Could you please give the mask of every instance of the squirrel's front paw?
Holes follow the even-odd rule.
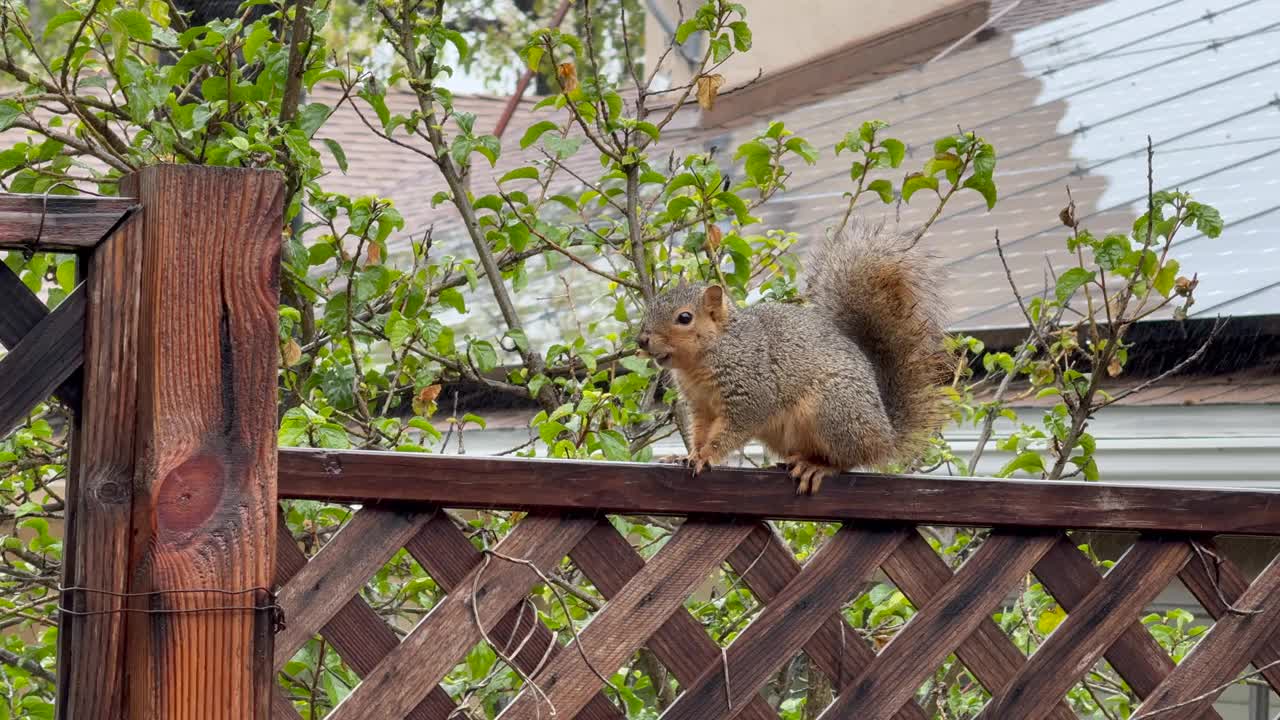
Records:
[[[674,464],[679,464],[692,469],[694,475],[698,475],[711,464],[709,460],[695,453],[688,455],[670,455],[659,458],[658,462]]]

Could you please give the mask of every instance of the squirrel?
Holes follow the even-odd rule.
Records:
[[[826,477],[857,467],[873,467],[916,458],[946,417],[939,385],[947,375],[940,266],[909,237],[888,232],[881,226],[858,225],[850,231],[826,239],[810,259],[803,304],[760,303],[744,308],[735,307],[721,285],[679,283],[659,293],[648,305],[636,342],[641,353],[672,372],[686,406],[692,446],[688,455],[674,458],[699,473],[755,438],[785,462],[800,494],[815,494]]]

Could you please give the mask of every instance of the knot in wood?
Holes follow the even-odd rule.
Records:
[[[204,525],[215,513],[221,503],[228,480],[225,464],[218,456],[202,452],[190,458],[164,476],[156,495],[156,512],[158,528],[163,532],[188,533]]]

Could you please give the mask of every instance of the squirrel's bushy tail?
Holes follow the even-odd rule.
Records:
[[[827,308],[842,333],[854,339],[875,364],[881,394],[895,434],[895,460],[911,462],[946,417],[938,384],[947,377],[948,361],[943,347],[945,320],[939,292],[944,277],[940,263],[912,242],[912,238],[887,231],[880,225],[857,224],[846,232],[826,240],[810,259],[807,295],[812,303]]]

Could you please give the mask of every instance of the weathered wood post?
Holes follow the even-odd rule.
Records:
[[[97,248],[88,269],[89,296],[85,358],[85,403],[76,430],[66,545],[65,605],[86,614],[65,616],[61,630],[59,714],[66,720],[267,720],[270,706],[272,617],[268,589],[272,586],[275,536],[277,311],[283,192],[280,176],[270,172],[186,166],[156,166],[124,179],[122,194],[136,196],[142,209],[124,228]]]

